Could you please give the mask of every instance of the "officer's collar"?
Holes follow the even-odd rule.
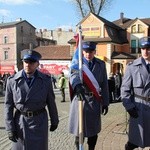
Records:
[[[15,76],[15,80],[18,80],[20,78],[24,78],[24,77],[23,73],[24,75],[23,71],[24,72],[23,68],[22,70],[16,73]],[[35,77],[39,77],[42,78],[42,74],[41,76],[42,72],[41,74],[37,69],[34,74]]]

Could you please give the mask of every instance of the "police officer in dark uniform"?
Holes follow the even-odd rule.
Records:
[[[140,39],[141,55],[142,56],[138,58],[132,62],[128,64],[123,80],[121,88],[121,97],[125,108],[129,114],[130,116],[129,124],[129,128],[128,141],[125,146],[125,150],[132,150],[139,147],[143,148],[148,147],[150,146],[150,95],[150,37],[145,37]]]
[[[5,105],[5,115],[6,131],[7,129],[9,139],[12,141],[12,150],[34,150],[32,149],[41,150],[48,150],[48,113],[51,119],[50,122],[51,122],[50,131],[54,131],[57,127],[59,122],[57,109],[55,101],[55,96],[53,90],[51,81],[51,77],[38,71],[37,69],[39,65],[39,61],[41,57],[40,53],[33,50],[27,50],[22,50],[23,69],[12,76],[8,78],[7,82],[4,107]],[[45,110],[46,105],[48,109],[48,112]]]
[[[119,70],[117,70],[115,76],[115,100],[118,101],[120,100],[121,96],[120,97],[120,92],[122,81],[122,76]]]
[[[109,99],[110,103],[114,102],[115,100],[115,79],[113,74],[111,74],[108,79],[109,93]]]
[[[83,135],[89,139],[87,141],[88,145],[88,149],[90,150],[94,150],[97,142],[98,134],[100,132],[101,128],[101,111],[105,116],[108,112],[109,98],[108,83],[107,78],[105,62],[95,57],[94,56],[96,52],[96,43],[94,42],[84,42],[82,43],[83,55],[83,59],[86,61],[83,61],[83,69],[85,68],[89,70],[91,74],[90,78],[89,78],[91,82],[90,86],[95,80],[98,85],[98,88],[96,89],[100,89],[100,92],[102,96],[102,102],[100,98],[95,96],[95,92],[92,90],[95,88],[90,88],[85,80],[83,80],[83,85],[80,79],[79,70],[75,69],[71,69],[70,82],[71,85],[73,89],[74,95],[71,104],[69,120],[69,131],[70,133],[75,135],[75,143],[78,150],[79,148],[79,136],[78,129],[79,125],[78,110],[78,105],[79,95],[82,95],[83,99],[83,117],[84,115],[83,122],[84,126],[83,124],[84,131]]]

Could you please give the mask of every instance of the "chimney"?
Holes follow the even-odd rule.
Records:
[[[42,29],[39,29],[39,32],[42,33]]]
[[[43,32],[47,32],[47,29],[43,29]]]
[[[123,25],[124,13],[122,11],[120,14],[120,25]]]
[[[22,18],[17,18],[16,21],[22,21]]]
[[[32,50],[33,48],[33,43],[29,43],[29,49]]]
[[[57,31],[61,32],[62,30],[62,28],[58,28]]]
[[[71,29],[67,30],[70,32],[73,32],[73,30]]]

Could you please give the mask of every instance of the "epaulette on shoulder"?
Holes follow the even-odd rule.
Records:
[[[126,65],[130,65],[134,63],[133,62],[130,62]]]
[[[95,60],[99,63],[106,63],[104,61],[100,59],[95,57]]]
[[[15,75],[15,74],[11,75],[7,78],[9,79],[13,78]]]
[[[51,75],[47,74],[45,74],[45,77],[50,78],[51,78]]]
[[[71,71],[71,75],[73,73],[79,73],[79,70],[76,69],[72,69]]]

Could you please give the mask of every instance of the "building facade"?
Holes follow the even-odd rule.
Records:
[[[120,14],[120,18],[117,20],[113,22],[111,22],[103,18],[92,13],[90,13],[78,23],[81,25],[82,30],[82,34],[84,37],[84,41],[95,41],[97,44],[96,53],[96,57],[97,57],[105,61],[106,63],[107,70],[107,74],[114,73],[114,74],[119,70],[122,74],[123,76],[127,63],[128,63],[133,60],[140,56],[139,39],[142,37],[146,36],[150,36],[150,18],[142,19],[137,19],[139,18],[133,19],[125,18],[123,13]],[[75,40],[72,39],[68,42],[72,45],[75,45]]]
[[[28,48],[32,46],[35,47],[36,43],[35,28],[35,27],[31,25],[31,24],[24,20],[21,20],[21,19],[14,22],[6,23],[1,23],[0,26],[0,73],[1,75],[5,73],[7,74],[8,73],[12,74],[16,71],[20,70],[22,68],[21,53],[22,50]]]
[[[56,45],[68,45],[68,41],[75,35],[74,31],[71,29],[68,30],[68,31],[61,29],[63,28],[59,28],[55,30],[51,30],[43,29],[44,30],[40,29],[40,30],[36,32],[36,36],[39,37],[51,40],[51,42],[54,41],[53,43]],[[40,46],[42,46],[41,44]]]
[[[0,24],[0,74],[9,73],[13,74],[14,71],[19,71],[22,67],[22,63],[20,53],[23,49],[35,48],[35,50],[39,50],[42,55],[42,60],[41,60],[44,65],[49,64],[54,62],[58,62],[66,61],[68,65],[71,63],[71,59],[75,50],[76,42],[74,38],[75,33],[71,29],[68,31],[63,31],[60,27],[56,30],[50,30],[44,29],[37,32],[35,27],[25,20],[20,20],[13,22]],[[84,37],[84,41],[93,41],[97,42],[96,53],[96,57],[100,58],[106,62],[107,74],[115,73],[118,69],[123,76],[127,63],[135,59],[140,56],[139,39],[145,36],[150,36],[150,18],[141,18],[143,19],[135,18],[136,19],[125,18],[122,12],[119,19],[111,22],[99,16],[92,13],[89,13],[86,17],[81,20],[77,25],[81,24],[82,30],[82,34]],[[57,59],[53,57],[57,55]],[[78,32],[78,27],[76,31]]]
[[[40,64],[39,69],[43,72],[49,74],[53,74],[51,75],[59,76],[63,71],[64,73],[67,77],[69,73],[69,69],[71,62],[72,56],[70,52],[70,45],[50,45],[48,46],[39,46],[34,49],[39,52],[42,56],[41,61],[40,59]]]

